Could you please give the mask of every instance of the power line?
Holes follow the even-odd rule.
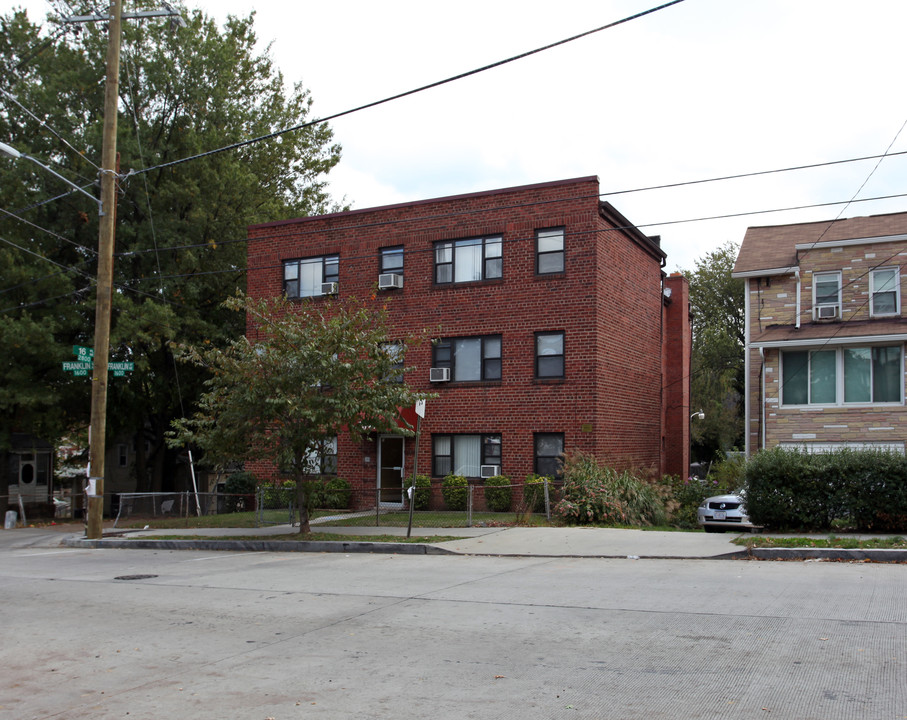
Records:
[[[907,155],[907,150],[899,152],[837,160],[722,176],[665,184],[646,186],[637,188],[604,192],[597,195],[577,196],[571,199],[579,199],[595,197],[608,197],[616,195],[687,186],[810,169],[903,155]],[[146,253],[208,247],[215,249],[222,245],[248,242],[248,238],[200,243],[140,250],[120,251],[116,256],[127,256]],[[481,208],[453,213],[443,213],[428,217],[420,215],[419,220],[446,218],[486,211],[490,212],[502,209],[513,209],[562,202],[558,199],[517,204],[505,207]],[[333,230],[353,230],[371,227],[379,227],[412,222],[412,217],[378,222],[344,226]],[[646,226],[678,223],[693,222],[697,219],[652,223]],[[760,212],[780,212],[785,210],[780,209]],[[715,220],[730,216],[716,216]],[[706,217],[701,220],[708,220],[713,218]],[[355,209],[351,212],[363,212]],[[301,235],[308,234],[302,231]]]
[[[38,117],[27,108],[13,95],[5,90],[0,89],[0,93],[13,102],[38,123],[40,127],[45,128],[68,147],[96,169],[100,171],[100,167],[88,158],[86,154],[76,148],[45,121]]]
[[[55,232],[34,223],[13,212],[0,208],[0,212],[21,222],[31,227],[41,231],[72,245],[81,250],[97,254],[97,251],[67,238]]]
[[[840,201],[800,206],[751,211],[747,212],[690,219],[665,221],[654,223],[620,226],[606,228],[607,231],[621,231],[639,228],[705,221],[750,215],[754,215],[830,206],[854,202],[866,202],[896,198],[907,197],[907,193],[903,194],[865,198],[854,201]],[[257,266],[250,268],[234,268],[178,274],[164,275],[160,279],[171,279],[175,278],[240,272],[245,272],[270,268],[283,267],[281,263],[273,265]],[[345,231],[369,227],[374,224],[365,224],[332,229],[328,232]],[[375,256],[371,253],[366,255],[343,255],[343,260],[357,260],[370,258]],[[429,246],[423,249],[413,249],[406,251],[410,254],[435,251],[433,246]],[[571,237],[577,237],[582,234],[589,234],[599,231],[595,230],[582,233],[572,232]],[[520,206],[506,206],[487,209],[498,211]],[[312,231],[304,234],[315,234],[324,235],[326,230]],[[255,242],[268,239],[273,236],[265,236],[255,239]],[[519,241],[524,238],[513,238],[506,241],[511,242]],[[249,242],[247,238],[243,240],[229,241],[234,243],[243,242]],[[138,279],[141,281],[155,279],[150,277]],[[564,198],[560,198],[554,202],[563,202]],[[385,224],[392,224],[400,221],[390,221]],[[540,203],[527,203],[527,205],[535,205]],[[425,220],[423,215],[419,220]],[[451,215],[458,215],[462,213],[455,213]],[[386,223],[374,223],[380,225]]]
[[[671,0],[671,1],[602,26],[496,62],[429,84],[327,116],[279,130],[260,136],[159,165],[133,172],[132,174],[140,174],[171,167],[216,154],[237,149],[313,126],[410,96],[463,79],[531,56],[594,34],[629,22],[678,4],[685,0]]]

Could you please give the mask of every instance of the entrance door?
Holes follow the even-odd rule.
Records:
[[[379,436],[378,445],[378,468],[377,489],[381,505],[389,505],[402,506],[403,500],[404,454],[404,437],[389,435]]]
[[[33,454],[23,454],[19,456],[19,462],[18,485],[17,490],[24,502],[31,502],[35,499],[36,491],[35,481],[36,475],[35,459]]]

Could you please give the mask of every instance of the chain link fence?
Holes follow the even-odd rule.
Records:
[[[189,520],[194,517],[221,515],[229,513],[251,513],[255,511],[255,494],[235,495],[220,493],[199,493],[188,491],[184,492],[120,493],[112,496],[111,515],[115,516],[113,527],[118,527],[122,523],[133,523],[144,520],[181,519]]]
[[[311,528],[352,526],[363,527],[408,527],[411,515],[413,527],[463,527],[550,523],[554,507],[559,497],[559,484],[548,481],[530,484],[513,484],[489,485],[469,484],[446,486],[441,481],[417,486],[413,494],[409,489],[353,489],[350,493],[348,506],[341,508],[314,508],[308,513]],[[260,486],[257,493],[258,525],[299,524],[295,490]]]

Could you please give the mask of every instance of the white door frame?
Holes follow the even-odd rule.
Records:
[[[382,507],[403,507],[403,483],[405,476],[405,437],[401,435],[389,434],[380,434],[378,437],[376,492],[378,496],[378,501]],[[400,495],[400,502],[388,502],[380,500],[380,496],[382,488],[381,480],[384,467],[382,453],[383,441],[386,439],[400,440],[400,455],[401,465],[389,467],[386,469],[399,469],[400,473],[400,481],[399,485]]]

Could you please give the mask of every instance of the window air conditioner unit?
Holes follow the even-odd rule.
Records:
[[[430,382],[448,382],[450,379],[450,369],[445,367],[441,368],[430,368]]]
[[[836,317],[838,309],[836,305],[824,305],[817,308],[817,314],[819,319],[832,319]]]
[[[336,295],[338,292],[338,282],[329,282],[327,283],[322,283],[321,288],[321,295]]]
[[[385,273],[383,274],[379,274],[378,281],[378,289],[392,289],[394,288],[399,289],[403,288],[403,276],[395,273]]]
[[[500,473],[500,469],[498,465],[480,465],[480,478],[488,478],[498,476]]]

